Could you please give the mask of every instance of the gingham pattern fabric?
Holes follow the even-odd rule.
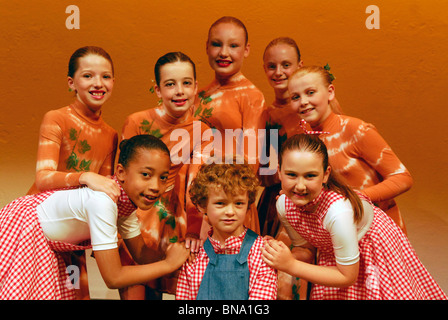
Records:
[[[359,242],[360,258],[360,266],[358,279],[354,285],[346,288],[339,288],[314,285],[309,299],[322,300],[422,300],[448,299],[447,297],[420,261],[406,236],[396,224],[380,209],[374,206],[374,218],[370,229]],[[286,207],[286,217],[296,231],[311,244],[319,249],[318,265],[325,266],[336,266],[335,258],[330,233],[324,228],[323,223],[326,214],[333,203],[344,198],[335,192],[323,190],[318,198],[317,207],[313,213],[298,209],[286,196],[285,209]],[[360,195],[363,199],[368,200],[364,196]]]
[[[249,300],[272,300],[276,299],[277,293],[277,275],[275,270],[271,268],[262,260],[261,249],[264,245],[264,239],[259,236],[255,241],[249,253],[248,260],[248,265],[250,274],[249,279]],[[202,278],[208,265],[209,259],[202,246],[193,263],[186,262],[183,266],[180,273],[177,285],[176,300],[195,300],[198,293]],[[226,241],[222,249],[220,242],[211,237],[213,230],[210,231],[209,238],[214,250],[218,254],[235,254],[239,253],[247,228],[240,236],[234,237],[229,237]]]
[[[330,132],[324,131],[318,131],[308,130],[307,127],[307,122],[303,119],[300,120],[300,125],[302,129],[304,132],[305,133],[309,135],[315,135],[326,134],[330,134]]]
[[[39,223],[35,208],[57,190],[54,190],[19,198],[4,207],[0,212],[0,300],[48,300],[75,299],[75,293],[64,260],[58,253],[75,250],[84,250],[90,247],[90,241],[75,245],[58,241],[48,241],[45,236]],[[118,203],[119,215],[129,215],[136,209],[122,189]]]

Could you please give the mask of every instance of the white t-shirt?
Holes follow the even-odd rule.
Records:
[[[140,234],[140,226],[135,212],[128,216],[119,217],[117,206],[105,193],[92,190],[88,188],[78,188],[78,189],[59,190],[51,195],[37,207],[37,215],[45,236],[50,240],[61,241],[73,244],[77,244],[90,238],[93,250],[105,250],[117,248],[118,236],[118,231],[123,239],[130,239]]]
[[[362,219],[356,225],[354,221],[354,214],[352,206],[348,199],[341,199],[333,203],[328,210],[324,218],[323,223],[324,228],[330,233],[337,263],[343,265],[350,265],[359,261],[359,251],[358,242],[367,232],[373,220],[373,208],[369,202],[362,200],[364,211]],[[286,218],[285,200],[287,196],[281,195],[276,204],[278,214],[280,219],[292,242],[293,246],[301,246],[307,243],[291,225]]]

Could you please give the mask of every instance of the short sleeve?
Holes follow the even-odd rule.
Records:
[[[123,217],[119,217],[117,225],[118,225],[118,231],[122,238],[125,239],[130,239],[135,237],[141,234],[140,227],[136,213],[136,211],[134,211],[131,215]]]
[[[116,204],[103,192],[95,192],[95,196],[90,198],[86,203],[85,206],[87,213],[87,219],[90,229],[92,249],[95,251],[98,250],[104,250],[113,249],[118,247],[117,219],[118,215]]]
[[[353,209],[348,199],[342,199],[333,203],[329,209],[323,221],[324,226],[330,234],[332,241],[337,264],[348,265],[354,264],[359,261],[359,250],[358,243],[357,226],[354,220],[354,216]]]

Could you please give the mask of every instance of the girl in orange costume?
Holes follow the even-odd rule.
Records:
[[[398,195],[409,190],[413,183],[411,175],[395,154],[387,143],[379,134],[373,125],[356,118],[335,114],[330,107],[330,102],[335,98],[335,89],[329,74],[324,68],[313,66],[301,68],[292,75],[288,85],[291,98],[291,107],[315,130],[329,132],[320,136],[328,148],[330,160],[333,170],[343,178],[349,186],[360,191],[392,218],[405,233],[406,228],[394,199]]]
[[[154,69],[156,81],[155,91],[163,103],[158,107],[134,113],[127,117],[123,127],[122,138],[126,139],[138,134],[150,134],[160,138],[170,149],[172,161],[166,191],[151,210],[138,210],[137,215],[140,221],[143,238],[148,246],[163,253],[170,243],[186,240],[186,245],[194,252],[200,248],[199,236],[202,223],[202,216],[191,202],[186,193],[189,183],[194,177],[200,166],[212,151],[213,136],[209,127],[200,121],[194,121],[191,110],[197,91],[196,73],[193,61],[187,56],[180,52],[170,52],[159,58]],[[149,287],[171,293],[175,293],[177,274],[150,283],[146,286],[135,286],[120,291],[122,299],[140,299],[149,298],[149,293],[159,297],[160,292],[148,289]],[[125,250],[121,250],[122,261],[133,265],[129,255]],[[186,155],[183,150],[190,150]],[[178,158],[181,153],[183,158]]]
[[[245,140],[244,147],[244,156],[256,174],[259,166],[258,151],[252,154],[249,144],[258,145],[258,130],[265,128],[262,116],[264,108],[264,97],[260,90],[242,74],[241,69],[245,58],[249,56],[250,48],[246,26],[238,19],[233,17],[225,16],[214,22],[209,30],[206,49],[210,66],[215,71],[215,79],[208,85],[199,91],[199,100],[194,109],[194,117],[206,123],[212,128],[217,130],[215,136],[215,146],[220,145],[223,153],[233,155],[237,147],[237,141]],[[258,215],[255,204],[252,204],[246,217],[245,226],[259,233]],[[226,149],[225,129],[231,129],[235,133],[241,130],[233,140],[233,150]]]
[[[75,101],[68,106],[47,112],[41,123],[37,155],[36,176],[35,182],[27,194],[32,194],[51,189],[84,185],[94,190],[104,192],[116,202],[120,192],[117,184],[106,176],[112,175],[117,145],[118,136],[115,130],[103,121],[101,116],[103,104],[108,101],[112,93],[114,82],[114,72],[112,60],[107,52],[102,48],[91,46],[86,46],[75,51],[70,58],[68,69],[68,83],[70,90],[75,92]],[[71,255],[71,264],[77,264],[81,269],[81,285],[77,293],[78,299],[88,299],[89,295],[84,251]]]

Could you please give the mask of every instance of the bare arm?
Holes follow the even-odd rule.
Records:
[[[185,248],[184,243],[176,243],[169,246],[167,250],[167,254],[165,259],[150,264],[129,266],[122,266],[118,250],[118,248],[107,250],[101,250],[95,251],[95,257],[101,274],[107,286],[112,289],[117,289],[137,284],[144,283],[175,271],[183,264],[188,257],[189,253],[189,250]]]
[[[346,287],[351,285],[357,280],[359,269],[359,262],[351,265],[342,265],[338,264],[334,267],[328,266],[319,266],[308,263],[302,261],[296,260],[290,250],[283,242],[280,241],[270,240],[262,250],[264,261],[270,266],[278,270],[283,271],[291,275],[302,278],[313,283],[327,286],[338,287]]]

